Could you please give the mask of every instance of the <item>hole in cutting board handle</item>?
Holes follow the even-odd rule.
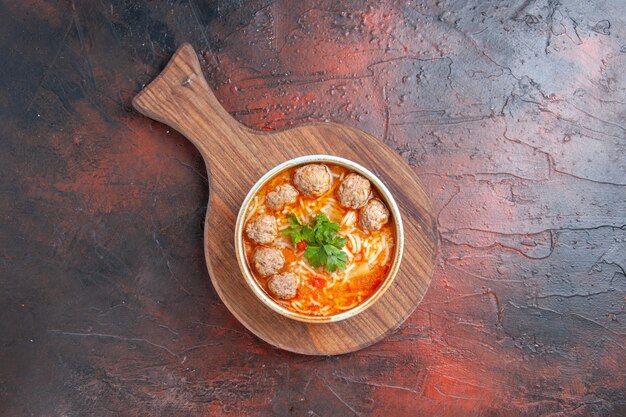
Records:
[[[176,51],[166,66],[157,77],[132,99],[132,105],[139,112],[149,117],[172,127],[188,138],[204,155],[209,155],[218,146],[222,146],[225,141],[232,142],[233,138],[240,138],[246,128],[234,119],[221,105],[211,90],[203,74],[194,48],[189,43],[184,43]]]

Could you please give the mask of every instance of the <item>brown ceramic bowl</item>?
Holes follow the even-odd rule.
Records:
[[[255,295],[259,298],[261,302],[274,311],[288,318],[309,323],[324,323],[335,322],[355,316],[370,307],[382,296],[392,283],[399,269],[402,257],[404,242],[403,227],[399,209],[392,195],[385,185],[371,172],[359,164],[343,158],[327,155],[309,155],[289,160],[273,168],[260,178],[251,189],[244,200],[238,214],[235,230],[235,247],[238,263],[246,282]],[[393,222],[396,236],[393,261],[386,278],[377,290],[368,298],[354,308],[338,314],[327,316],[313,316],[300,313],[287,309],[274,301],[261,286],[254,277],[246,261],[245,250],[243,239],[246,213],[253,198],[266,182],[282,171],[297,166],[310,163],[330,163],[345,167],[366,177],[379,192],[390,212],[390,220]]]

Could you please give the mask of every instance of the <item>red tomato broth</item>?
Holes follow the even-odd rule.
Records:
[[[247,265],[253,276],[264,290],[275,302],[292,311],[313,316],[330,316],[345,312],[357,306],[372,296],[384,281],[394,260],[395,233],[392,218],[378,231],[365,231],[359,226],[358,211],[341,207],[335,194],[344,175],[351,173],[349,169],[335,164],[325,163],[331,174],[331,186],[329,191],[321,196],[310,196],[300,193],[295,204],[288,206],[276,211],[269,209],[265,204],[265,195],[276,187],[285,183],[292,183],[293,173],[299,167],[294,167],[278,173],[265,184],[253,198],[246,214],[246,223],[252,218],[265,213],[274,215],[277,220],[279,235],[270,245],[259,245],[252,241],[244,234],[244,244]],[[306,244],[293,245],[290,239],[280,234],[288,225],[287,214],[294,212],[302,223],[306,223],[322,213],[327,215],[329,220],[340,224],[339,235],[349,238],[345,248],[348,257],[346,270],[330,273],[324,267],[314,268],[303,255]],[[299,279],[296,298],[285,300],[274,297],[267,285],[269,278],[260,276],[253,266],[252,255],[258,246],[274,246],[281,249],[285,257],[285,266],[281,271],[293,272]],[[372,183],[370,198],[377,198],[384,201]]]

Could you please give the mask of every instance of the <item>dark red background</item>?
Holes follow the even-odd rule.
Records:
[[[395,1],[38,1],[4,1],[0,7],[0,117],[2,128],[0,162],[0,416],[37,416],[258,416],[626,416],[626,31],[626,5],[623,1],[523,0],[509,2]],[[208,79],[225,108],[244,124],[261,129],[277,129],[307,121],[332,120],[357,126],[380,138],[408,160],[427,187],[437,211],[441,243],[437,269],[425,300],[405,324],[383,342],[354,354],[330,358],[304,357],[277,350],[254,337],[230,315],[211,287],[202,252],[202,227],[208,192],[204,167],[198,152],[179,134],[132,111],[130,98],[157,74],[179,43],[190,41],[200,51]]]

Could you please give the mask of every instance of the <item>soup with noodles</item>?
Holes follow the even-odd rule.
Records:
[[[389,211],[380,194],[368,179],[342,166],[329,163],[312,163],[287,169],[275,175],[254,196],[245,215],[244,244],[247,265],[256,281],[275,302],[294,312],[314,316],[330,316],[342,313],[359,305],[375,293],[385,279],[394,260],[395,232]]]

